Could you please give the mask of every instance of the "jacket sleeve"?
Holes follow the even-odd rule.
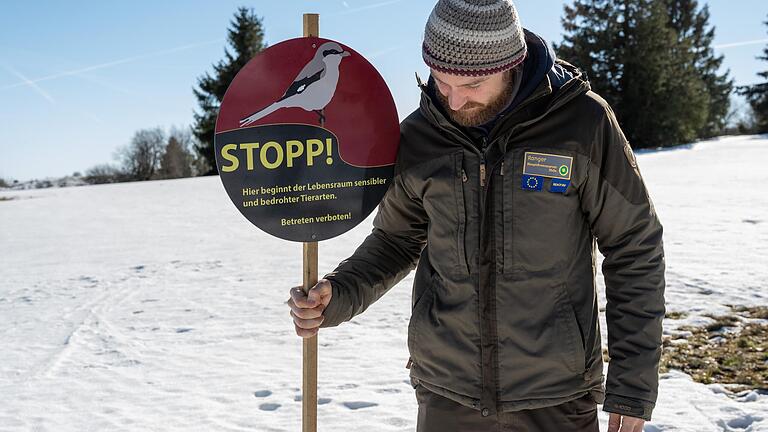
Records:
[[[662,228],[644,183],[631,148],[620,127],[611,108],[606,104],[604,115],[598,125],[592,145],[585,183],[581,195],[582,210],[587,217],[600,251],[605,257],[602,268],[605,281],[607,302],[606,311],[609,360],[605,400],[603,406],[604,411],[650,420],[657,397],[658,383],[658,370],[662,348],[662,321],[665,314],[665,265],[662,237]]]
[[[340,263],[335,270],[324,276],[332,284],[332,296],[329,304],[323,313],[325,318],[320,327],[332,327],[350,319],[364,311],[415,268],[421,253],[426,243],[428,219],[421,202],[407,191],[402,174],[395,174],[380,204],[373,222],[373,230],[351,256]]]

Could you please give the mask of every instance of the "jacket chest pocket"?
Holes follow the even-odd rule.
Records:
[[[568,261],[576,255],[578,245],[583,235],[584,221],[578,194],[578,177],[575,173],[567,180],[537,175],[526,175],[523,170],[526,150],[522,149],[508,153],[505,158],[503,168],[503,191],[501,195],[503,214],[503,273],[520,273],[545,276],[562,270]],[[578,166],[574,157],[571,166],[562,170],[569,173]],[[561,150],[556,154],[564,154]]]
[[[437,159],[424,165],[422,175],[424,187],[422,194],[422,200],[426,212],[430,220],[428,230],[428,243],[431,263],[440,274],[464,277],[468,275],[465,245],[466,221],[466,210],[463,183],[466,179],[466,174],[462,168],[463,160],[463,152],[459,151]]]

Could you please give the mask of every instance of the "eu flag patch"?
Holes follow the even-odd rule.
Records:
[[[552,179],[549,191],[555,193],[565,193],[571,181],[567,180]]]
[[[524,175],[523,174],[521,184],[521,189],[525,190],[538,191],[542,191],[543,182],[544,178],[540,176]]]

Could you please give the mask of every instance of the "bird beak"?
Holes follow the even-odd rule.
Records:
[[[341,54],[343,56],[341,57],[346,57],[352,55],[349,52],[345,51]]]

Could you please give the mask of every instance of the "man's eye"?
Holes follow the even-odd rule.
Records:
[[[468,88],[472,89],[476,89],[480,87],[480,84],[475,84],[467,86]]]

